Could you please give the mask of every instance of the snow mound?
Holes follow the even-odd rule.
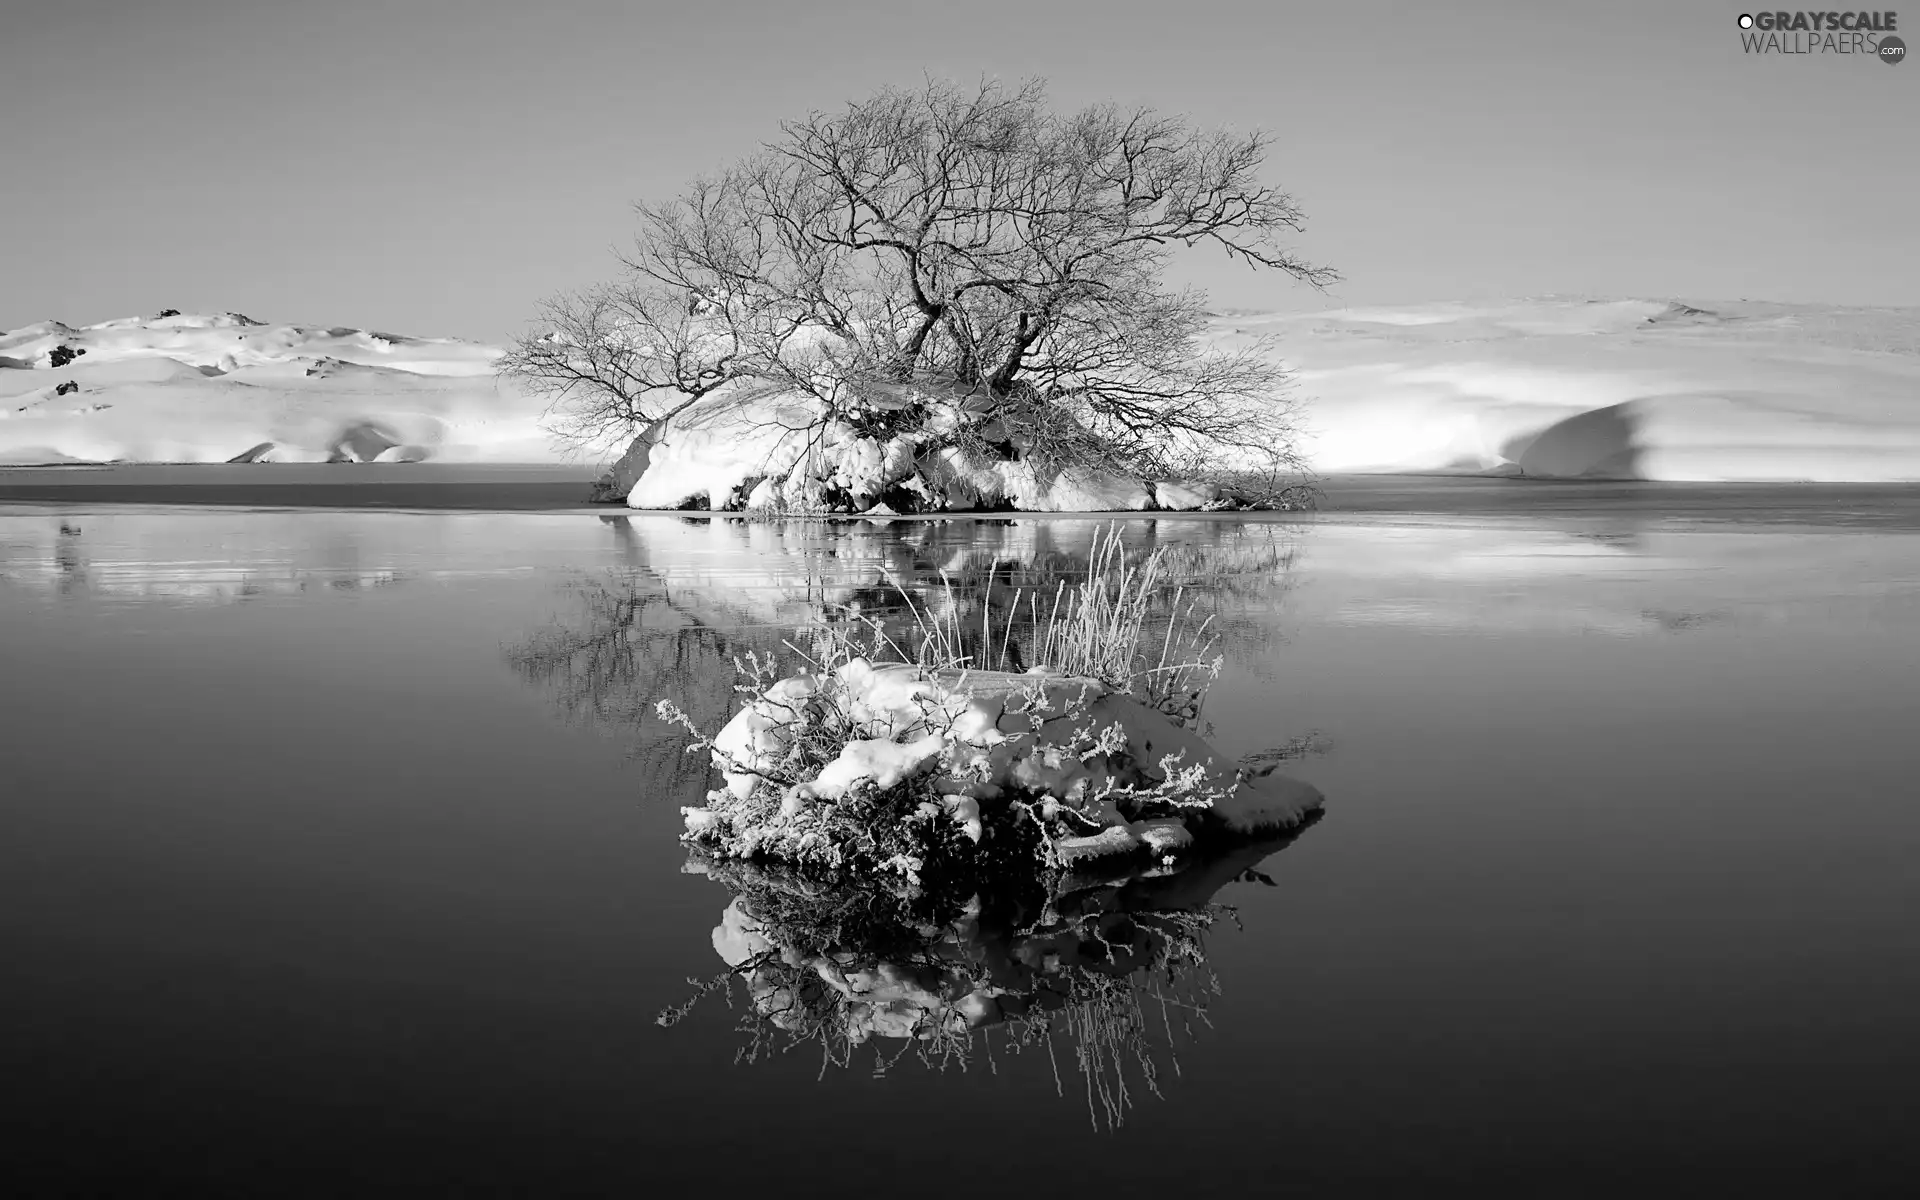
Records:
[[[818,674],[805,673],[773,682],[742,708],[710,742],[723,781],[702,806],[684,808],[686,839],[724,857],[785,861],[839,869],[876,867],[916,877],[925,856],[900,854],[869,864],[842,845],[841,827],[851,821],[868,844],[887,835],[872,823],[952,823],[953,847],[987,849],[996,837],[1016,836],[1022,820],[1041,824],[1052,841],[1051,860],[1069,868],[1093,859],[1178,856],[1200,837],[1251,837],[1295,828],[1321,809],[1323,796],[1308,783],[1222,761],[1204,740],[1162,712],[1092,680],[1038,668],[1023,674],[989,671],[935,672],[855,657]],[[852,731],[810,777],[795,777],[813,731],[826,727]],[[906,813],[868,815],[850,816],[845,804],[858,788],[883,797],[907,790]],[[923,844],[939,847],[939,835],[927,834]]]
[[[1129,477],[1091,470],[1043,471],[1027,460],[993,458],[937,444],[937,437],[976,417],[983,404],[973,392],[903,385],[881,390],[872,403],[897,410],[910,407],[921,414],[917,427],[885,438],[864,434],[844,420],[827,416],[817,399],[802,394],[746,385],[720,389],[673,417],[654,435],[645,468],[626,496],[629,507],[645,509],[721,508],[794,512],[877,512],[881,515],[940,510],[1139,511],[1156,506],[1152,484]],[[1200,490],[1186,487],[1171,494],[1183,502]]]
[[[1747,303],[1544,299],[1492,305],[1442,304],[1301,314],[1223,315],[1213,323],[1213,341],[1227,347],[1269,334],[1299,379],[1309,464],[1319,472],[1466,471],[1549,477],[1733,482],[1782,480],[1887,482],[1920,480],[1920,310]]]
[[[1265,336],[1298,378],[1305,459],[1315,472],[1469,472],[1563,478],[1705,481],[1920,481],[1920,311],[1635,299],[1547,299],[1490,304],[1445,303],[1294,314],[1228,314],[1215,318],[1207,336],[1214,346],[1237,349]],[[821,420],[816,406],[790,395],[744,390],[716,394],[667,422],[627,502],[637,508],[748,508],[772,511],[966,510],[1101,511],[1204,509],[1217,497],[1202,486],[1100,476],[1045,477],[1022,460],[971,456],[912,433],[882,441]],[[904,398],[923,405],[929,433],[980,415],[976,400],[952,395]]]
[[[124,318],[81,327],[47,320],[0,334],[0,358],[13,368],[0,373],[0,463],[143,461],[174,462],[357,462],[362,461],[559,462],[564,455],[539,425],[545,404],[492,375],[500,349],[454,339],[418,338],[341,326],[273,325],[239,314],[168,314],[147,318]]]

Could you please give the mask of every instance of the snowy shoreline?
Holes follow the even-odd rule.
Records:
[[[1394,517],[1540,519],[1603,517],[1920,528],[1920,483],[1723,483],[1509,479],[1470,474],[1337,474],[1318,481],[1324,500],[1314,512],[942,513],[881,518],[844,515],[790,520],[1087,520],[1113,515],[1127,519],[1275,522],[1390,519]],[[536,464],[367,464],[133,464],[0,467],[0,511],[32,505],[417,509],[475,512],[573,512],[613,517],[740,520],[739,514],[632,509],[618,504],[588,504],[592,475],[583,468]]]
[[[1270,336],[1296,379],[1306,463],[1320,475],[1456,472],[1465,476],[1718,482],[1830,481],[1920,482],[1920,310],[1737,302],[1539,298],[1496,304],[1440,304],[1295,313],[1220,313],[1206,339],[1227,350]],[[272,460],[286,468],[337,460],[343,465],[569,463],[541,426],[545,403],[493,375],[498,347],[335,326],[262,323],[236,314],[168,315],[71,326],[49,321],[0,334],[0,464],[236,463]],[[767,463],[733,461],[739,447],[696,427],[692,413],[667,431],[659,465],[635,499],[651,502],[764,474]],[[1034,480],[1000,478],[999,492],[1034,499]],[[1133,493],[1099,486],[1089,502]],[[1072,509],[1078,489],[1051,500]]]

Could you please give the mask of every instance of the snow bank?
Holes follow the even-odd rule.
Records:
[[[1298,377],[1306,461],[1320,473],[1414,471],[1506,472],[1537,476],[1709,481],[1920,481],[1920,311],[1802,305],[1543,299],[1500,304],[1444,304],[1217,317],[1207,336],[1223,348],[1269,334]],[[493,376],[499,347],[344,327],[270,324],[230,313],[120,319],[82,327],[49,320],[0,334],[0,463],[135,461],[316,461],[387,457],[452,462],[559,462],[564,454],[539,427],[545,404]],[[627,503],[638,508],[722,507],[755,499],[759,508],[911,511],[916,508],[1099,511],[1200,508],[1214,498],[1205,488],[1094,475],[1040,478],[1027,463],[932,452],[921,432],[875,440],[820,422],[811,400],[759,390],[718,392],[671,420]],[[928,396],[927,434],[982,416],[977,400],[961,395]],[[913,402],[914,396],[880,394],[876,406]]]
[[[1661,301],[1547,300],[1495,305],[1441,304],[1286,315],[1229,315],[1215,319],[1208,336],[1220,348],[1237,348],[1269,335],[1298,377],[1306,462],[1317,472],[1493,471],[1541,477],[1722,481],[1920,481],[1920,311],[1737,303],[1699,307]],[[1015,509],[1030,511],[1192,510],[1217,499],[1204,487],[1097,476],[1038,477],[1027,462],[970,457],[955,448],[919,450],[912,438],[879,443],[820,420],[804,402],[764,394],[716,396],[668,423],[663,466],[628,494],[632,507],[872,508]],[[965,398],[934,398],[928,429],[947,429],[968,415]]]
[[[1920,481],[1920,311],[1738,303],[1691,306],[1658,301],[1539,300],[1500,305],[1439,304],[1399,309],[1354,309],[1307,314],[1222,316],[1212,334],[1225,347],[1270,334],[1297,375],[1305,407],[1307,459],[1317,472],[1494,471],[1538,476],[1700,481]]]
[[[451,339],[420,338],[352,328],[265,324],[237,314],[123,318],[81,328],[49,321],[0,334],[0,463],[87,462],[363,461],[560,462],[560,454],[538,424],[545,405],[493,377],[498,348]]]

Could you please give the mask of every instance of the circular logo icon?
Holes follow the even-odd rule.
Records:
[[[1906,48],[1903,40],[1896,36],[1889,36],[1881,39],[1878,49],[1878,55],[1881,61],[1888,63],[1897,63],[1903,61],[1906,53]]]
[[[1748,14],[1741,14],[1736,21],[1740,29],[1751,29],[1755,23],[1752,15]]]

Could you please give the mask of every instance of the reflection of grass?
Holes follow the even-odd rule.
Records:
[[[1278,636],[1273,616],[1290,586],[1298,552],[1290,537],[1270,525],[1239,531],[1227,542],[1169,541],[1127,546],[1124,527],[1116,523],[1085,552],[1043,551],[1026,560],[1008,559],[988,547],[938,571],[935,578],[888,575],[888,583],[852,591],[847,608],[885,623],[887,634],[902,644],[919,644],[929,627],[940,640],[939,653],[977,668],[1022,671],[1041,662],[1117,685],[1126,678],[1156,697],[1178,693],[1192,697],[1199,682],[1191,668],[1213,649],[1257,675]]]
[[[928,588],[916,602],[912,581],[889,579],[912,627],[893,632],[883,620],[861,616],[885,645],[910,647],[900,658],[937,670],[1021,671],[1039,664],[1069,676],[1096,679],[1113,691],[1135,694],[1146,704],[1183,720],[1195,717],[1207,686],[1218,674],[1220,659],[1209,657],[1217,640],[1209,631],[1212,619],[1190,601],[1183,608],[1184,590],[1168,568],[1171,547],[1157,546],[1144,555],[1128,555],[1118,522],[1097,536],[1075,583],[1059,577],[1052,587],[1001,589],[999,608],[994,605],[997,563],[990,562],[974,603],[963,606],[950,575],[943,571],[938,589]],[[1148,640],[1150,622],[1161,636]]]
[[[673,589],[648,569],[576,577],[565,588],[570,609],[505,653],[508,662],[527,682],[549,693],[566,718],[631,734],[651,780],[705,774],[705,763],[680,754],[681,736],[651,710],[654,697],[673,693],[702,729],[724,722],[734,701],[733,661],[753,650],[767,654],[798,635],[801,625],[786,618],[769,625],[765,614],[712,589]],[[801,529],[809,552],[802,561],[807,602],[795,605],[819,622],[844,621],[850,611],[882,619],[890,635],[906,642],[914,625],[907,604],[888,578],[898,581],[921,614],[937,614],[959,631],[960,649],[1023,671],[1043,654],[1031,625],[1037,597],[1076,587],[1088,577],[1090,553],[1052,548],[1053,524],[1041,523],[1041,540],[1017,557],[992,541],[1020,528],[1010,521],[900,523],[880,531],[867,522],[809,522]],[[1291,586],[1297,551],[1286,529],[1278,526],[1180,525],[1182,531],[1217,541],[1157,540],[1157,522],[1121,525],[1124,559],[1134,567],[1158,550],[1162,579],[1174,587],[1150,593],[1141,621],[1140,642],[1159,647],[1174,621],[1174,602],[1218,639],[1218,650],[1238,669],[1262,678],[1273,670],[1269,655],[1279,637],[1274,613]],[[983,614],[1006,614],[1018,595],[1030,621],[999,626],[1000,635],[989,649],[979,633]],[[621,525],[634,556],[647,553],[641,531]],[[782,578],[794,571],[783,555]]]
[[[1207,1005],[1221,990],[1207,960],[1206,937],[1234,912],[1213,897],[1231,882],[1273,882],[1252,867],[1291,840],[1288,836],[1199,861],[1176,873],[1126,872],[1112,879],[1074,879],[1051,890],[1030,880],[978,877],[925,889],[896,879],[830,883],[777,867],[697,856],[688,869],[710,876],[735,894],[713,939],[729,965],[659,1017],[662,1025],[677,1025],[714,993],[746,1002],[736,1023],[738,1061],[752,1063],[799,1051],[818,1053],[822,1070],[851,1068],[872,1048],[871,1070],[877,1076],[911,1063],[941,1071],[985,1065],[995,1072],[1019,1054],[1045,1055],[1062,1096],[1073,1073],[1095,1126],[1118,1127],[1140,1093],[1159,1095],[1168,1070],[1178,1071],[1177,1049],[1207,1026]]]

